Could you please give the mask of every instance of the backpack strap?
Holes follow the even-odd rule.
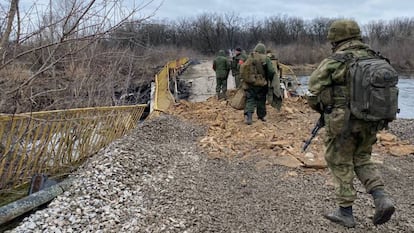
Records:
[[[353,59],[354,57],[354,55],[350,52],[345,52],[341,53],[336,53],[332,54],[329,58],[330,58],[336,61],[343,63],[345,63]]]
[[[344,110],[344,123],[343,127],[341,131],[341,135],[339,139],[339,144],[343,144],[346,138],[350,135],[352,127],[350,119],[351,117],[350,102],[349,95],[346,95],[346,106]],[[339,53],[335,53],[330,56],[330,58],[341,63],[348,65],[347,63],[356,58],[354,56],[351,52],[341,52]],[[351,81],[347,78],[346,78],[345,82],[349,89],[350,82]],[[332,95],[334,95],[334,92],[333,94],[335,88],[332,88]]]
[[[382,59],[386,61],[390,64],[390,60],[386,57],[381,54],[380,52],[373,50],[369,48],[367,50],[369,54],[373,56],[374,57],[376,57]]]

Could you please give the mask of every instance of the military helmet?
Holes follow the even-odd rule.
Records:
[[[265,54],[266,49],[264,44],[263,43],[259,43],[255,46],[254,51],[255,52],[257,52],[261,54]]]
[[[327,39],[332,42],[337,42],[353,38],[360,38],[361,36],[361,32],[359,27],[357,23],[353,20],[337,20],[333,22],[329,28],[328,32]]]

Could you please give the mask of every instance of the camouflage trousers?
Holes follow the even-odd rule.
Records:
[[[325,117],[326,123],[327,137],[325,141],[326,150],[325,154],[325,158],[328,166],[334,179],[336,196],[338,206],[347,207],[352,205],[356,198],[356,191],[353,185],[353,181],[356,175],[365,188],[368,193],[375,188],[383,188],[384,185],[377,168],[371,160],[372,145],[376,142],[377,124],[370,122],[366,122],[358,120],[350,120],[350,125],[351,131],[346,134],[347,136],[342,137],[337,132],[333,132],[335,127],[341,128],[333,125],[332,119]]]
[[[254,113],[255,107],[257,110],[257,116],[260,118],[264,118],[266,115],[266,97],[268,89],[267,85],[263,87],[257,86],[248,86],[250,87],[246,89],[246,103],[244,111],[244,113],[250,112]]]
[[[225,78],[217,77],[216,80],[216,92],[218,96],[225,95],[226,95],[227,89],[227,78]]]

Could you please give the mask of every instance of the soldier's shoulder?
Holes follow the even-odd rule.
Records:
[[[319,64],[316,70],[314,71],[321,71],[335,69],[341,64],[342,64],[342,62],[335,59],[332,55],[322,60]]]
[[[269,60],[267,59],[271,60],[264,54],[255,53],[252,57],[252,59],[257,60],[263,62]]]
[[[353,55],[351,51],[338,51],[332,54],[328,57],[325,59],[327,64],[328,62],[330,63],[339,62],[343,63],[350,59]]]

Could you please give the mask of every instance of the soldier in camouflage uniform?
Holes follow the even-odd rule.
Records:
[[[236,88],[238,88],[241,86],[240,73],[240,66],[247,58],[246,54],[242,54],[241,52],[242,52],[241,48],[236,48],[235,51],[235,57],[234,55],[232,59],[231,66],[232,74],[235,79]]]
[[[279,64],[279,60],[276,57],[271,50],[267,50],[266,53],[266,54],[271,60],[276,72],[278,77],[279,77],[281,80],[283,76],[282,69]]]
[[[266,97],[268,90],[268,85],[262,86],[255,86],[252,84],[248,84],[244,82],[243,83],[246,93],[246,103],[245,107],[244,112],[246,119],[246,124],[251,125],[252,123],[252,118],[255,108],[257,109],[257,113],[258,119],[262,121],[266,121],[265,117],[267,112],[266,111]],[[259,56],[263,56],[264,64],[262,64],[264,72],[263,76],[267,81],[268,83],[271,82],[275,74],[275,71],[270,58],[265,55],[265,45],[259,42],[255,47],[253,53]],[[246,59],[252,59],[251,55]]]
[[[395,211],[395,207],[389,197],[384,191],[384,184],[376,167],[371,160],[372,147],[376,140],[376,133],[385,126],[383,122],[370,122],[357,119],[350,112],[347,99],[349,99],[350,91],[346,84],[346,64],[335,59],[335,55],[350,51],[355,57],[369,56],[367,51],[369,47],[361,41],[360,29],[357,23],[351,20],[337,20],[332,23],[329,29],[327,38],[333,45],[333,54],[322,61],[316,70],[312,73],[309,81],[308,104],[315,110],[324,115],[326,132],[325,147],[326,145],[325,158],[335,182],[335,191],[339,208],[331,213],[324,215],[327,219],[347,227],[355,227],[356,223],[353,216],[352,206],[356,197],[356,191],[353,186],[355,174],[365,187],[366,191],[373,196],[375,207],[373,222],[376,226],[387,222]]]
[[[217,97],[218,99],[227,98],[226,94],[227,90],[227,80],[230,69],[230,63],[226,57],[224,50],[220,50],[218,55],[213,62],[213,70],[215,71],[216,75],[216,91]]]

